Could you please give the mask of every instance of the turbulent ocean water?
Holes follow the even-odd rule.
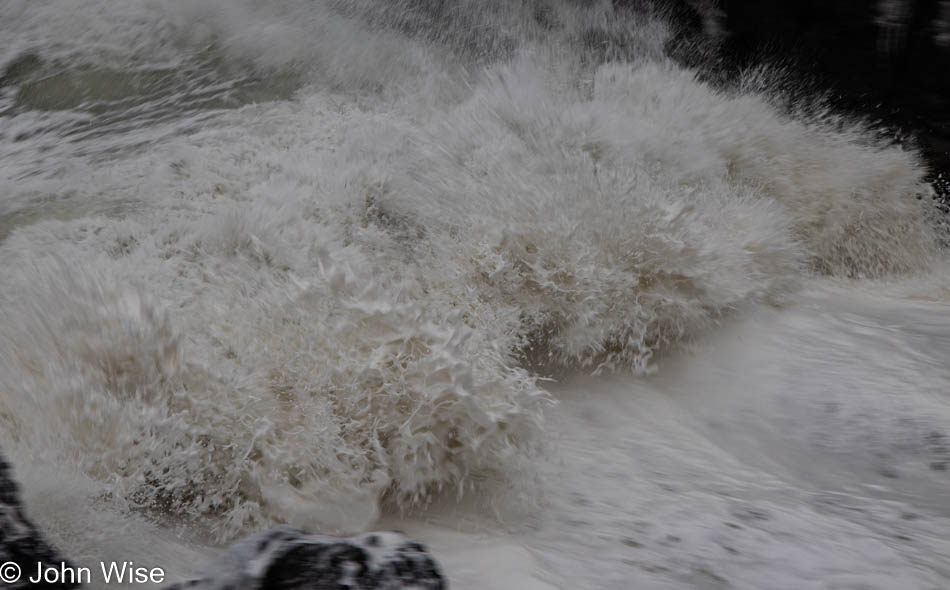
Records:
[[[30,512],[58,546],[80,564],[115,559],[164,568],[171,582],[199,572],[222,543],[282,522],[328,533],[397,527],[420,537],[444,564],[453,588],[934,590],[950,586],[950,272],[920,157],[866,124],[836,116],[765,68],[723,84],[711,59],[681,59],[715,51],[715,21],[708,20],[704,38],[686,35],[662,8],[613,8],[609,2],[310,0],[4,0],[0,13],[0,447],[16,466]]]

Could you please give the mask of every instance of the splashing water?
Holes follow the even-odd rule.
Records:
[[[718,88],[664,56],[680,36],[657,6],[623,10],[604,2],[258,2],[245,0],[82,2],[82,11],[61,2],[30,0],[0,6],[6,73],[0,86],[0,156],[5,173],[0,188],[0,444],[22,463],[58,466],[91,482],[95,501],[222,541],[269,524],[288,522],[329,532],[363,530],[384,515],[421,509],[445,496],[500,486],[542,508],[551,431],[542,426],[555,401],[536,374],[575,370],[663,376],[666,362],[754,309],[795,306],[804,284],[914,276],[932,292],[931,271],[943,264],[925,173],[915,152],[880,142],[873,131],[823,112],[799,117],[775,106],[768,93]]]

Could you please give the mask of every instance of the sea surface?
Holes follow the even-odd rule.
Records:
[[[950,273],[920,156],[872,125],[838,116],[766,64],[727,84],[714,68],[716,46],[715,14],[690,34],[660,9],[562,0],[3,0],[0,11],[0,448],[15,466],[32,517],[78,566],[113,560],[163,568],[170,582],[193,576],[229,541],[280,522],[332,534],[387,527],[415,534],[441,559],[453,589],[937,590],[950,587]]]

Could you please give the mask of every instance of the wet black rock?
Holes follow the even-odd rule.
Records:
[[[303,590],[308,589],[393,590],[444,590],[448,587],[439,567],[423,546],[399,532],[373,532],[351,537],[335,537],[308,533],[291,527],[283,526],[248,537],[232,546],[221,560],[210,569],[206,577],[174,585],[167,590]]]
[[[76,584],[66,582],[30,584],[28,580],[31,572],[35,571],[37,562],[56,565],[67,562],[46,540],[29,519],[26,514],[20,497],[19,488],[13,477],[11,466],[0,455],[0,565],[0,586],[13,590],[22,588],[45,589],[65,589],[78,587]],[[14,577],[20,578],[13,582]]]
[[[422,545],[399,532],[377,532],[348,537],[340,537],[312,534],[286,526],[250,536],[234,544],[203,578],[173,585],[166,590],[443,590],[449,588],[438,564]],[[0,456],[0,576],[11,576],[14,569],[22,573],[18,581],[0,580],[0,587],[16,590],[28,588],[65,590],[79,585],[70,583],[46,584],[28,584],[29,574],[36,571],[37,562],[58,565],[67,562],[45,539],[25,514],[18,487],[8,463]]]

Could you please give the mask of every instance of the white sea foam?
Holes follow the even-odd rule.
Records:
[[[190,112],[165,127],[121,128],[122,143],[90,136],[45,149],[57,131],[18,141],[53,160],[50,170],[3,144],[15,175],[3,185],[5,207],[24,212],[0,246],[0,440],[18,455],[68,466],[99,482],[108,501],[154,515],[174,514],[224,539],[278,521],[328,531],[364,529],[387,507],[420,508],[441,491],[461,492],[483,481],[530,480],[550,399],[527,366],[651,373],[660,354],[670,352],[752,306],[787,304],[807,276],[889,279],[925,270],[939,257],[921,166],[914,152],[880,144],[858,126],[788,115],[761,93],[718,90],[661,56],[671,30],[648,11],[614,25],[606,1],[583,10],[552,2],[545,25],[530,3],[507,3],[499,13],[460,1],[451,13],[396,13],[380,3],[133,2],[122,6],[90,0],[79,18],[56,2],[16,2],[0,8],[4,30],[18,31],[16,48],[37,49],[43,59],[129,70],[214,61],[214,72],[294,73],[295,96],[229,110]],[[597,50],[597,38],[625,40],[624,62]],[[28,128],[38,115],[27,108],[11,119]],[[41,115],[54,123],[71,111]],[[484,37],[462,34],[477,23]]]

